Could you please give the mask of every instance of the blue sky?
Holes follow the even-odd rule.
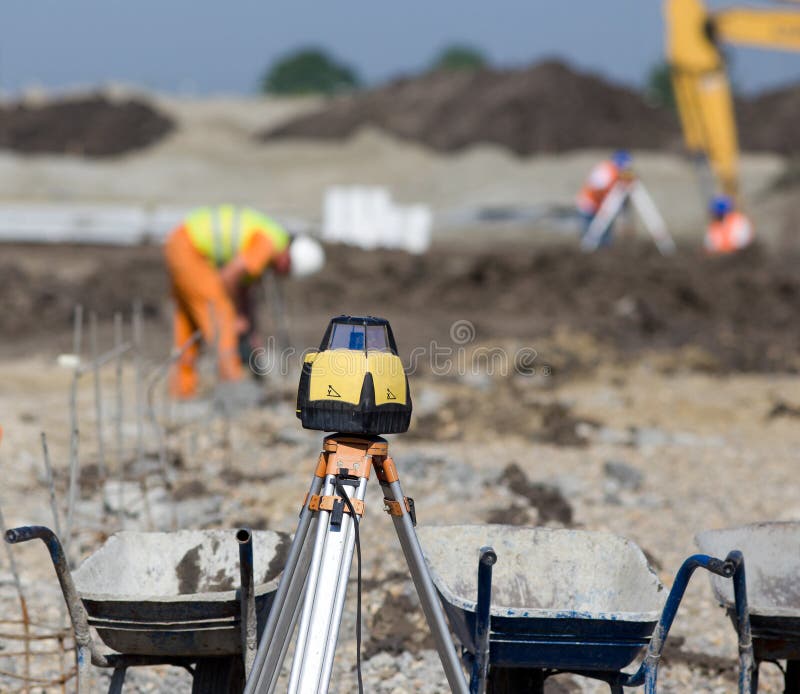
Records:
[[[266,0],[230,0],[226,3],[196,0],[3,0],[0,12],[0,89],[11,93],[30,86],[59,88],[119,81],[171,92],[198,93],[252,93],[266,64],[298,46],[321,45],[354,67],[371,83],[421,68],[447,43],[464,42],[480,47],[496,64],[507,66],[525,65],[546,57],[561,57],[579,67],[601,72],[622,83],[641,84],[649,67],[661,58],[662,32],[659,0],[513,0],[405,0],[391,3],[379,0],[294,0],[285,3]],[[738,49],[733,54],[733,76],[738,87],[748,92],[800,79],[800,55]]]

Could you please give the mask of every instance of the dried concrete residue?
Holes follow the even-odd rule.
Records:
[[[205,575],[201,569],[200,560],[201,544],[187,551],[176,567],[176,575],[178,579],[178,589],[180,595],[211,592],[221,592],[235,589],[233,577],[224,569],[220,569],[212,576]]]
[[[279,542],[275,548],[273,557],[269,564],[261,582],[266,583],[275,579],[281,572],[285,565],[291,545],[291,537],[285,533],[278,533],[280,537]]]

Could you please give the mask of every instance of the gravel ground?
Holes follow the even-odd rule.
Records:
[[[791,519],[799,516],[794,462],[800,434],[792,407],[800,404],[800,378],[780,375],[713,375],[663,368],[663,362],[645,355],[627,365],[604,363],[589,372],[552,382],[545,377],[436,376],[420,374],[411,381],[418,412],[409,435],[390,437],[406,493],[415,498],[420,524],[503,521],[531,525],[541,523],[615,532],[635,540],[645,551],[667,587],[682,560],[694,551],[693,535],[700,530],[768,519]],[[301,430],[292,410],[293,382],[270,381],[266,406],[241,412],[228,424],[201,405],[171,412],[168,447],[181,458],[176,472],[182,523],[192,527],[235,527],[242,524],[292,532],[300,502],[308,483],[322,436]],[[446,687],[390,522],[382,516],[379,485],[368,488],[368,512],[363,526],[364,578],[364,679],[368,692],[445,692]],[[47,430],[60,490],[65,485],[68,444],[66,400],[69,375],[44,356],[0,361],[0,419],[5,431],[0,463],[6,476],[1,498],[7,526],[50,521],[39,446],[39,431]],[[715,603],[706,578],[699,574],[690,586],[673,630],[661,677],[663,692],[734,692],[736,638],[725,616]],[[34,621],[51,624],[58,620],[59,592],[41,545],[14,547]],[[101,491],[96,479],[86,475],[78,516],[80,553],[87,555],[119,524],[118,516],[101,516]],[[331,691],[353,692],[355,655],[353,570]],[[189,676],[176,668],[131,671],[126,692],[190,691]],[[89,382],[78,394],[82,403],[81,448],[84,468],[97,461]],[[497,410],[517,409],[532,424],[523,430],[497,434],[477,404],[488,402]],[[0,567],[0,604],[7,619],[20,614],[4,555]],[[601,685],[564,675],[551,681],[551,692],[603,692]],[[575,435],[550,444],[552,421],[541,414],[556,407]],[[762,692],[781,692],[775,667],[762,666]],[[454,399],[466,400],[472,415],[447,428],[448,416],[455,417]],[[55,656],[35,658],[35,672],[52,675],[59,668]],[[22,660],[0,652],[0,669],[21,672]],[[125,420],[126,457],[135,438],[134,421]],[[148,527],[142,513],[124,518],[126,528]],[[112,369],[104,382],[107,408],[111,410]],[[570,511],[571,518],[552,512],[554,498]],[[148,429],[145,447],[155,453],[156,440]],[[169,514],[160,515],[157,494],[153,517],[164,524]],[[550,496],[534,497],[526,489],[550,489]],[[5,651],[18,648],[3,640]]]

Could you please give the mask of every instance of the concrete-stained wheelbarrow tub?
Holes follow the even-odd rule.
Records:
[[[544,679],[557,672],[571,672],[607,681],[613,692],[621,692],[623,686],[645,685],[655,692],[658,657],[692,571],[699,566],[731,577],[736,568],[732,559],[723,560],[697,555],[687,560],[677,576],[670,598],[639,547],[629,540],[609,533],[577,530],[484,525],[425,526],[417,529],[428,567],[465,660],[472,673],[470,691],[481,692],[487,685],[492,692],[543,691]],[[620,672],[647,648],[650,655],[633,676]]]
[[[110,691],[121,692],[127,667],[158,664],[172,664],[188,668],[194,675],[193,692],[206,694],[242,691],[246,670],[254,657],[258,634],[266,622],[291,541],[288,534],[269,531],[229,530],[186,530],[167,533],[122,531],[112,536],[71,574],[60,541],[50,529],[40,526],[27,526],[6,531],[6,540],[12,544],[40,538],[49,550],[76,635],[79,693],[89,692],[90,664],[114,669]],[[94,627],[101,641],[113,651],[104,653],[92,639],[89,627]]]
[[[705,531],[696,536],[696,544],[703,552],[720,552],[734,547],[743,553],[746,564],[746,604],[753,647],[756,662],[785,660],[785,693],[800,694],[800,522],[766,522],[725,529]],[[737,601],[730,583],[712,576],[711,583],[715,598],[727,611],[735,626],[741,632],[737,619]],[[757,690],[758,665],[755,666],[753,693]],[[748,638],[740,633],[740,640]]]
[[[120,532],[110,537],[100,549],[86,559],[73,574],[75,586],[88,614],[90,623],[107,646],[119,652],[138,655],[211,656],[241,653],[239,583],[239,557],[235,531],[215,530],[202,531],[186,530],[169,533]],[[253,535],[254,579],[257,622],[261,627],[265,622],[289,546],[289,535],[257,530]]]

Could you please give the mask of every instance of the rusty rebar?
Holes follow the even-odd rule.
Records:
[[[67,504],[66,524],[64,538],[65,551],[68,555],[72,547],[76,493],[78,480],[79,454],[78,448],[79,444],[79,434],[77,408],[77,393],[81,370],[79,365],[74,370],[70,387],[69,406],[70,434],[69,465],[69,480]]]
[[[83,307],[80,303],[75,306],[73,317],[73,354],[79,358],[81,353],[82,345],[83,315]]]
[[[137,466],[141,466],[144,457],[143,448],[143,422],[142,415],[144,395],[143,390],[143,313],[141,299],[134,300],[132,321],[135,367],[135,396],[136,446],[136,454]]]
[[[97,369],[116,358],[130,349],[132,345],[124,343],[99,356],[87,365],[78,364],[74,370],[70,390],[69,407],[70,433],[69,481],[67,514],[65,531],[63,542],[68,556],[71,550],[74,531],[74,517],[78,482],[79,462],[79,430],[77,405],[78,387],[81,376],[91,370]]]
[[[89,666],[93,664],[102,667],[108,667],[109,663],[105,655],[97,649],[90,632],[86,610],[77,592],[63,548],[57,536],[49,528],[42,526],[24,526],[4,531],[6,543],[13,544],[39,539],[44,543],[48,550],[63,594],[73,627],[79,680],[79,692],[85,691],[80,686],[88,682]]]
[[[55,482],[54,473],[50,459],[46,433],[41,431],[40,436],[42,446],[43,460],[45,471],[46,481],[48,488],[50,509],[53,518],[54,528],[57,535],[61,536],[61,530],[60,515],[56,498]]]
[[[148,494],[147,474],[145,473],[139,478],[140,490],[142,495],[143,511],[147,529],[150,531],[156,530],[149,499]]]
[[[169,372],[170,367],[184,356],[186,352],[195,345],[202,335],[201,331],[197,330],[181,346],[176,349],[147,376],[147,387],[146,394],[148,418],[156,435],[158,444],[158,451],[159,469],[166,491],[172,496],[173,485],[169,472],[167,461],[167,449],[165,432],[158,420],[155,408],[155,390],[159,383]],[[177,530],[177,513],[173,499],[171,499],[171,522],[172,530]]]
[[[101,482],[106,480],[106,467],[104,433],[104,419],[102,395],[102,386],[100,376],[100,366],[98,362],[98,324],[96,312],[90,312],[89,319],[90,345],[90,356],[92,364],[94,395],[98,464],[98,475]]]
[[[45,686],[49,686],[55,684],[63,684],[76,676],[76,671],[74,670],[63,677],[50,679],[35,677],[28,677],[0,669],[0,675],[6,677],[14,679],[21,680],[26,682],[26,686],[22,689],[15,691],[24,692],[29,692],[29,684],[35,684]],[[11,694],[11,692],[6,693]]]
[[[124,494],[123,490],[124,478],[123,447],[123,416],[124,406],[123,383],[123,364],[124,354],[120,353],[117,358],[115,372],[115,440],[117,473],[119,485],[117,514],[120,529],[124,529]],[[123,315],[117,311],[114,315],[114,346],[117,350],[123,343]]]

